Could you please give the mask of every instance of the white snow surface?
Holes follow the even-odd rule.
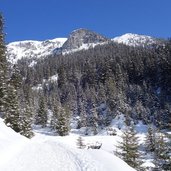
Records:
[[[30,140],[16,133],[11,129],[5,126],[2,119],[0,119],[0,170],[5,171],[67,171],[121,171],[136,171],[129,166],[123,161],[117,157],[112,153],[106,150],[105,146],[99,150],[81,149],[76,148],[76,140],[79,135],[71,134],[68,136],[62,137],[56,136],[46,129],[40,129],[35,130],[35,137]],[[96,139],[100,140],[104,140],[105,136],[94,136],[92,137],[85,137],[86,141],[91,140],[92,141]],[[110,139],[112,145],[112,139],[115,137],[108,137],[107,142]]]
[[[14,42],[8,44],[7,46],[7,50],[8,60],[13,63],[15,63],[19,60],[23,58],[38,58],[46,56],[52,54],[54,49],[59,48],[61,48],[64,43],[67,39],[68,38],[54,38],[56,39],[41,41],[29,40]],[[29,64],[31,65],[30,67],[34,64]]]
[[[113,38],[112,41],[122,44],[128,45],[131,46],[142,46],[151,45],[157,43],[157,40],[149,36],[136,34],[128,33],[126,34],[125,34],[121,36]]]
[[[8,164],[8,161],[13,159],[14,156],[29,142],[28,139],[15,132],[10,128],[5,125],[2,119],[0,119],[0,169],[1,171],[6,171],[2,169],[1,168],[1,166],[4,164]]]

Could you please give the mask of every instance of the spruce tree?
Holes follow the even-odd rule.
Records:
[[[134,129],[132,125],[131,127],[127,127],[125,131],[123,132],[122,137],[121,135],[122,140],[118,146],[118,151],[117,149],[116,155],[121,158],[128,164],[132,167],[136,169],[140,168],[141,163],[140,160],[140,154],[138,150],[139,146],[138,142],[138,138]]]
[[[148,128],[148,129],[145,142],[146,150],[148,152],[154,152],[155,148],[155,142],[156,144],[155,139],[155,132],[154,128],[150,125]]]
[[[80,120],[78,124],[78,128],[85,127],[87,127],[87,113],[86,108],[87,104],[87,100],[84,93],[82,93],[82,99],[81,97],[78,99],[79,103],[78,101],[79,106],[78,104],[79,108],[79,110],[78,113],[79,111]]]
[[[53,105],[52,112],[53,114],[51,120],[51,127],[56,130],[58,128],[56,128],[58,123],[58,119],[61,107],[61,105],[59,101],[55,98],[53,101]]]
[[[43,96],[42,95],[39,99],[39,104],[36,117],[35,120],[35,124],[40,125],[43,127],[46,127],[47,121],[47,112],[45,104],[45,101]]]
[[[1,12],[0,14],[0,116],[4,116],[5,113],[6,103],[7,86],[7,76],[8,78],[7,72],[7,68],[6,51],[4,39],[4,35],[3,28],[4,22]]]
[[[22,126],[20,115],[19,109],[18,98],[17,93],[13,86],[9,84],[8,87],[8,95],[6,100],[7,106],[6,104],[5,115],[4,122],[5,122],[7,126],[11,127],[14,131],[19,132],[20,132],[22,128],[21,124]]]
[[[79,136],[77,140],[77,144],[76,142],[78,148],[81,149],[85,148],[85,146],[83,138],[80,136]]]
[[[22,119],[21,122],[22,123],[21,128],[22,129],[20,133],[22,135],[23,135],[28,138],[32,138],[34,135],[33,131],[32,130],[32,120],[33,122],[32,118],[33,116],[30,105],[29,106],[29,102],[25,101],[24,106],[22,110],[21,119]]]
[[[156,136],[155,150],[154,153],[154,161],[156,168],[158,168],[160,170],[166,171],[171,170],[170,150],[169,147],[166,136],[163,134],[158,132]]]
[[[68,114],[69,110],[68,112],[67,107],[61,107],[60,110],[58,119],[56,129],[57,129],[57,133],[61,136],[63,136],[68,135],[69,131],[69,112]]]
[[[21,90],[22,79],[19,68],[15,65],[13,65],[11,76],[10,80],[10,84],[12,84],[14,88],[15,88],[18,92],[20,88]]]
[[[91,111],[92,113],[92,130],[94,135],[96,135],[98,132],[98,115],[97,110],[95,106],[94,105]]]
[[[14,130],[17,132],[21,132],[22,130],[22,119],[20,115],[19,104],[19,91],[21,83],[21,79],[19,79],[20,75],[19,74],[19,70],[15,67],[13,67],[12,70],[11,76],[8,82],[7,92],[6,96],[6,100],[5,113],[4,119],[5,123],[9,126]]]

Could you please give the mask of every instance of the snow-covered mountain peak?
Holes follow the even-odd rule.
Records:
[[[74,30],[69,34],[72,34],[76,32],[76,33],[81,31],[85,31],[85,32],[90,30],[83,28],[79,28]]]
[[[49,55],[49,54],[53,53],[53,50],[57,48],[61,48],[66,40],[68,39],[66,38],[54,38],[56,39],[41,41],[29,40],[14,42],[8,44],[7,46],[7,50],[8,58],[12,63],[16,63],[19,59],[26,58],[38,58]]]
[[[12,63],[16,63],[19,60],[23,58],[31,59],[30,61],[31,65],[29,66],[33,66],[36,62],[33,60],[53,54],[62,54],[64,55],[69,53],[73,53],[77,51],[84,50],[95,47],[97,45],[102,45],[108,42],[113,41],[117,43],[120,43],[125,44],[129,46],[141,46],[145,47],[146,46],[150,46],[154,44],[158,44],[162,43],[158,39],[148,36],[129,33],[123,35],[112,39],[109,39],[97,33],[84,28],[80,28],[73,31],[69,34],[68,38],[57,38],[43,41],[29,40],[14,42],[8,44],[7,47],[8,60]]]
[[[121,36],[117,37],[111,40],[118,43],[120,43],[125,44],[131,46],[148,46],[154,44],[156,44],[158,42],[157,39],[154,38],[149,36],[144,35],[140,35],[131,33],[126,33],[128,34],[125,34]]]

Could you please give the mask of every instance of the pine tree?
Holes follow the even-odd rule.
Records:
[[[40,125],[43,127],[46,127],[47,119],[47,112],[45,104],[45,101],[42,95],[39,99],[39,105],[37,113],[35,120],[35,124]]]
[[[15,65],[13,65],[12,72],[10,80],[10,82],[14,87],[17,91],[18,90],[21,89],[22,79],[19,68]]]
[[[22,113],[22,110],[25,110],[24,108],[22,109],[19,106],[19,95],[21,92],[21,87],[22,81],[21,77],[20,72],[16,66],[14,65],[12,69],[11,69],[12,71],[11,76],[8,82],[7,93],[6,91],[5,102],[6,102],[5,107],[5,112],[4,121],[6,124],[6,125],[11,127],[14,131],[18,132],[23,135],[29,138],[31,138],[33,135],[31,126],[31,122],[29,117],[32,117],[27,115],[28,113],[28,107],[25,109],[27,110]]]
[[[63,107],[61,107],[60,110],[58,119],[56,127],[57,131],[57,133],[61,136],[63,136],[68,135],[69,131],[69,114],[66,106],[65,108]]]
[[[34,135],[33,131],[32,130],[32,119],[33,115],[31,109],[31,108],[28,102],[25,101],[24,107],[22,111],[22,119],[21,124],[22,122],[21,129],[22,129],[20,133],[22,135],[23,135],[28,138],[32,138]]]
[[[138,142],[138,138],[135,131],[133,127],[131,126],[132,127],[127,127],[125,131],[124,130],[122,137],[121,135],[122,141],[122,143],[121,141],[118,147],[118,151],[116,152],[116,156],[117,155],[121,158],[128,164],[134,168],[138,169],[139,167],[140,169],[140,163],[141,165],[140,158],[140,154],[138,150],[139,146]]]
[[[80,119],[78,125],[78,129],[82,127],[86,127],[87,130],[87,124],[88,126],[87,119],[87,113],[86,108],[87,104],[87,100],[84,93],[82,93],[82,98],[79,98],[79,110],[80,114],[79,112]],[[85,133],[86,135],[86,132]]]
[[[22,130],[22,119],[20,115],[19,104],[19,90],[21,83],[21,79],[18,78],[20,77],[19,70],[18,71],[16,67],[13,67],[12,70],[11,76],[8,82],[8,84],[6,96],[5,103],[6,101],[5,107],[5,111],[4,122],[9,126],[15,131],[17,132],[21,132]]]
[[[168,145],[166,137],[164,134],[158,132],[156,136],[155,150],[154,153],[154,160],[156,168],[159,168],[157,169],[165,171],[171,170],[170,153],[169,145]]]
[[[79,136],[77,140],[77,144],[76,142],[78,148],[81,149],[85,148],[85,146],[83,138],[80,136]]]
[[[149,126],[148,128],[148,132],[147,133],[145,143],[147,153],[148,152],[154,152],[155,148],[155,142],[156,144],[155,139],[155,131],[152,126]]]
[[[56,130],[58,128],[56,128],[58,123],[58,119],[61,107],[61,105],[59,101],[55,98],[53,101],[53,106],[52,111],[53,113],[51,121],[51,127]]]
[[[1,12],[0,15],[0,116],[4,116],[5,113],[6,103],[7,86],[7,76],[8,78],[7,68],[6,51],[4,39],[4,35],[3,30],[4,21]]]
[[[91,111],[92,113],[92,130],[94,135],[96,135],[98,132],[98,115],[97,110],[95,106],[94,105]]]
[[[9,84],[8,87],[8,95],[6,100],[7,106],[6,104],[5,115],[4,122],[5,122],[7,126],[11,127],[14,131],[19,132],[20,132],[22,128],[21,124],[22,125],[20,116],[18,100],[17,92],[11,84]]]

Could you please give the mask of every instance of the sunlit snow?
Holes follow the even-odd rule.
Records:
[[[35,137],[29,140],[16,133],[11,129],[5,126],[1,118],[0,121],[0,155],[0,170],[5,171],[59,171],[114,171],[136,171],[129,166],[123,161],[117,157],[112,153],[105,150],[105,147],[99,150],[87,149],[79,149],[75,146],[78,135],[71,134],[71,135],[64,137],[55,136],[52,134],[48,134],[48,129],[43,130],[39,129],[35,130]],[[98,140],[103,139],[102,136],[99,136]],[[93,135],[92,140],[97,138]],[[91,139],[91,137],[87,138]]]

